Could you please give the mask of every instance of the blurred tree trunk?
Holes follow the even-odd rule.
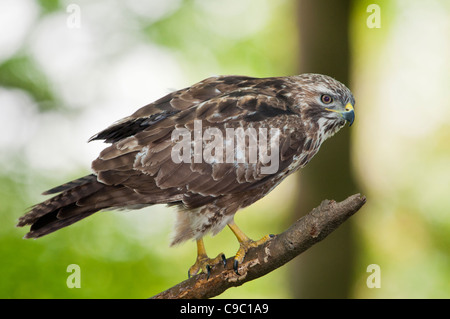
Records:
[[[298,21],[300,40],[300,68],[299,73],[311,72],[329,75],[349,86],[349,40],[348,36],[350,7],[350,0],[300,0],[298,4]],[[324,241],[306,252],[291,264],[291,278],[293,295],[297,298],[348,298],[351,287],[351,278],[353,271],[353,253],[354,247],[353,238],[351,219]],[[331,199],[340,200],[355,192],[356,188],[350,171],[349,138],[350,129],[346,126],[336,135],[322,145],[321,149],[312,161],[297,175],[300,180],[300,190],[295,209],[296,214],[295,218],[302,216],[324,199]]]

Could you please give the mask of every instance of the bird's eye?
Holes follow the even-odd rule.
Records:
[[[321,96],[321,101],[325,104],[329,104],[333,102],[333,98],[329,95],[325,94]]]

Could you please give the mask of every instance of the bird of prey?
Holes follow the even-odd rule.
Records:
[[[54,194],[54,196],[32,207],[30,211],[20,218],[17,226],[32,226],[24,238],[38,238],[70,225],[101,210],[136,209],[157,204],[167,204],[178,208],[172,245],[191,239],[197,241],[197,260],[188,271],[189,276],[202,272],[209,274],[212,266],[226,261],[223,253],[211,260],[206,253],[202,237],[209,233],[216,234],[228,225],[239,241],[240,247],[234,258],[234,269],[236,273],[248,250],[270,240],[270,234],[254,242],[235,225],[234,216],[237,211],[264,197],[290,174],[305,166],[318,151],[322,143],[345,125],[354,121],[354,97],[347,87],[331,77],[318,74],[303,74],[294,76],[261,78],[242,76],[214,76],[183,89],[171,93],[139,109],[131,115],[117,122],[95,135],[90,140],[102,140],[109,144],[92,163],[93,173],[46,191],[44,195]],[[229,137],[228,132],[238,132],[240,128],[242,143],[240,148],[233,149],[237,144],[238,135]],[[184,149],[179,144],[182,138],[186,138]],[[268,152],[250,152],[258,148]]]

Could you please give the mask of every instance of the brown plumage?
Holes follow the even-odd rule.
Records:
[[[18,226],[32,225],[26,238],[38,238],[82,219],[100,210],[109,209],[134,209],[161,203],[178,206],[179,210],[172,245],[193,238],[199,240],[208,232],[217,233],[228,224],[233,224],[233,215],[241,208],[248,206],[266,195],[288,175],[307,164],[316,153],[323,141],[338,131],[348,121],[352,123],[354,99],[350,91],[341,83],[327,76],[315,74],[304,74],[299,76],[267,78],[254,78],[242,76],[221,76],[208,78],[190,87],[171,93],[156,101],[141,108],[131,115],[117,122],[94,136],[90,140],[103,140],[111,145],[103,150],[92,164],[93,174],[54,188],[44,193],[57,195],[35,206],[19,220]],[[262,172],[267,163],[249,161],[250,136],[245,139],[244,161],[239,163],[237,152],[232,162],[226,161],[224,157],[212,162],[194,161],[176,163],[171,156],[173,148],[177,142],[172,135],[175,129],[193,132],[196,124],[201,123],[201,136],[208,130],[226,135],[227,129],[278,129],[278,139],[277,170],[268,174]]]

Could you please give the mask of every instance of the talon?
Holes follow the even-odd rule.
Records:
[[[207,281],[209,279],[211,271],[211,267],[208,263],[206,266],[207,274]]]
[[[223,253],[221,256],[223,265],[225,269],[227,261],[225,256]]]
[[[201,270],[200,266],[196,261],[196,265],[195,263],[190,269],[189,267],[188,274],[188,279],[189,279],[193,276],[194,276]]]
[[[239,263],[237,259],[235,259],[233,264],[233,268],[236,274],[239,275],[240,275],[238,271],[238,265]]]

